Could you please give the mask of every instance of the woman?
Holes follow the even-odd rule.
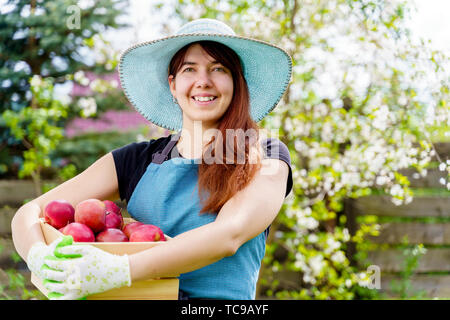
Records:
[[[260,140],[257,123],[276,106],[285,91],[291,75],[291,59],[283,50],[267,43],[237,36],[224,23],[211,19],[199,19],[185,25],[173,36],[135,46],[124,52],[119,65],[121,83],[128,98],[135,108],[154,123],[178,133],[146,142],[133,143],[108,153],[80,174],[20,208],[12,222],[13,238],[17,251],[28,262],[29,269],[45,280],[45,285],[56,299],[74,299],[128,285],[137,280],[180,275],[180,299],[254,299],[260,264],[265,252],[265,241],[268,231],[292,185],[289,153],[285,145],[276,139]],[[127,210],[134,219],[159,226],[172,240],[148,250],[127,256],[115,256],[87,244],[65,245],[60,239],[46,246],[37,219],[48,202],[55,199],[66,199],[74,205],[89,198],[114,200],[120,198],[127,201]],[[83,259],[58,259],[53,257],[57,245],[60,253],[76,257],[81,255]],[[70,270],[77,270],[76,276],[81,285],[71,285],[74,275]]]

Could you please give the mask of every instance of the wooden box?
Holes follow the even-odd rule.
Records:
[[[89,296],[86,298],[89,300],[178,300],[179,279],[176,276],[172,278],[167,278],[151,279],[135,282],[129,287],[124,287]],[[161,244],[164,242],[90,242],[87,243],[110,253],[120,255],[136,253],[153,247]],[[63,234],[40,218],[41,228],[45,238],[46,243],[49,244]],[[47,290],[43,285],[41,279],[32,273],[31,277],[31,281],[45,296],[49,296]],[[124,218],[124,224],[135,221],[130,218]],[[170,236],[165,235],[167,241],[171,240]]]

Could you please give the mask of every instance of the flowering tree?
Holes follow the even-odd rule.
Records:
[[[278,44],[289,52],[293,59],[293,77],[287,92],[279,106],[260,125],[279,137],[290,149],[293,169],[294,189],[272,226],[265,261],[267,267],[263,269],[260,283],[270,286],[273,273],[288,270],[298,272],[300,285],[287,290],[267,292],[280,298],[349,299],[355,298],[356,289],[367,284],[368,275],[355,269],[346,255],[346,248],[350,241],[360,243],[367,234],[377,235],[377,225],[365,225],[354,235],[350,235],[345,223],[345,216],[340,216],[344,199],[369,195],[373,188],[380,188],[391,195],[395,204],[409,203],[412,199],[408,178],[398,173],[401,168],[414,167],[423,176],[427,174],[426,167],[435,153],[429,129],[449,124],[449,81],[448,58],[441,53],[428,48],[424,42],[411,37],[404,23],[410,9],[404,1],[363,0],[279,1],[240,1],[191,0],[179,2],[173,15],[184,22],[201,17],[217,18],[229,24],[239,34]],[[281,264],[272,257],[277,246],[287,251],[287,260]],[[441,163],[441,169],[450,171],[448,163]]]

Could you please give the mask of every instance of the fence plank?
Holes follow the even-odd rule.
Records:
[[[355,215],[370,215],[385,216],[400,217],[398,216],[407,217],[450,217],[450,197],[415,197],[412,202],[406,205],[402,205],[398,206],[392,203],[390,196],[384,195],[373,195],[354,199],[352,204]]]
[[[448,142],[438,142],[433,144],[437,153],[441,159],[443,161],[444,161],[450,158],[450,143]],[[434,158],[436,158],[435,156]]]
[[[408,243],[412,244],[439,245],[450,244],[450,223],[424,223],[407,222],[403,223],[386,223],[380,224],[380,236],[370,237],[371,241],[379,244],[383,243],[390,244],[401,244],[404,236],[408,237]]]
[[[415,188],[443,188],[444,186],[440,182],[440,178],[447,178],[447,171],[441,171],[437,168],[433,169],[428,169],[426,177],[419,176],[419,178],[415,178],[417,171],[412,168],[405,169],[399,170],[399,174],[400,173],[404,175],[409,179],[410,183],[410,187]]]
[[[0,237],[10,235],[11,233],[11,222],[13,217],[18,209],[19,208],[3,207],[5,208],[0,208]]]
[[[27,180],[0,180],[0,205],[18,206],[19,208],[23,203],[24,199],[31,199],[36,198],[34,187],[32,182]]]
[[[412,293],[417,293],[423,290],[428,298],[438,297],[441,298],[450,298],[450,275],[414,275],[410,277],[411,283],[411,289]],[[400,279],[399,275],[385,274],[381,274],[381,291],[389,294],[393,293],[391,286],[391,282],[394,280],[399,281]]]
[[[406,258],[403,254],[401,249],[388,249],[386,250],[368,251],[368,260],[372,265],[376,265],[380,267],[381,272],[399,272],[403,270],[403,265]],[[450,271],[450,248],[428,248],[426,253],[420,258],[416,271],[419,272],[425,272]]]

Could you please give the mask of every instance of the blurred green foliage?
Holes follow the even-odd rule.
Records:
[[[41,79],[38,75],[30,79],[33,98],[30,106],[23,108],[18,111],[6,110],[2,114],[3,123],[8,127],[15,138],[23,143],[27,150],[23,152],[23,156],[24,160],[18,174],[18,178],[25,178],[31,176],[35,185],[36,196],[41,195],[41,173],[44,168],[51,167],[52,163],[50,154],[64,137],[60,124],[67,116],[67,106],[54,99],[53,94],[53,83],[51,78]]]
[[[142,127],[125,133],[114,131],[98,133],[88,133],[65,139],[52,154],[53,157],[65,159],[69,163],[73,164],[76,168],[77,174],[83,171],[102,156],[115,149],[123,146],[129,143],[137,142],[137,136],[148,137],[149,127],[147,126],[142,126]]]

